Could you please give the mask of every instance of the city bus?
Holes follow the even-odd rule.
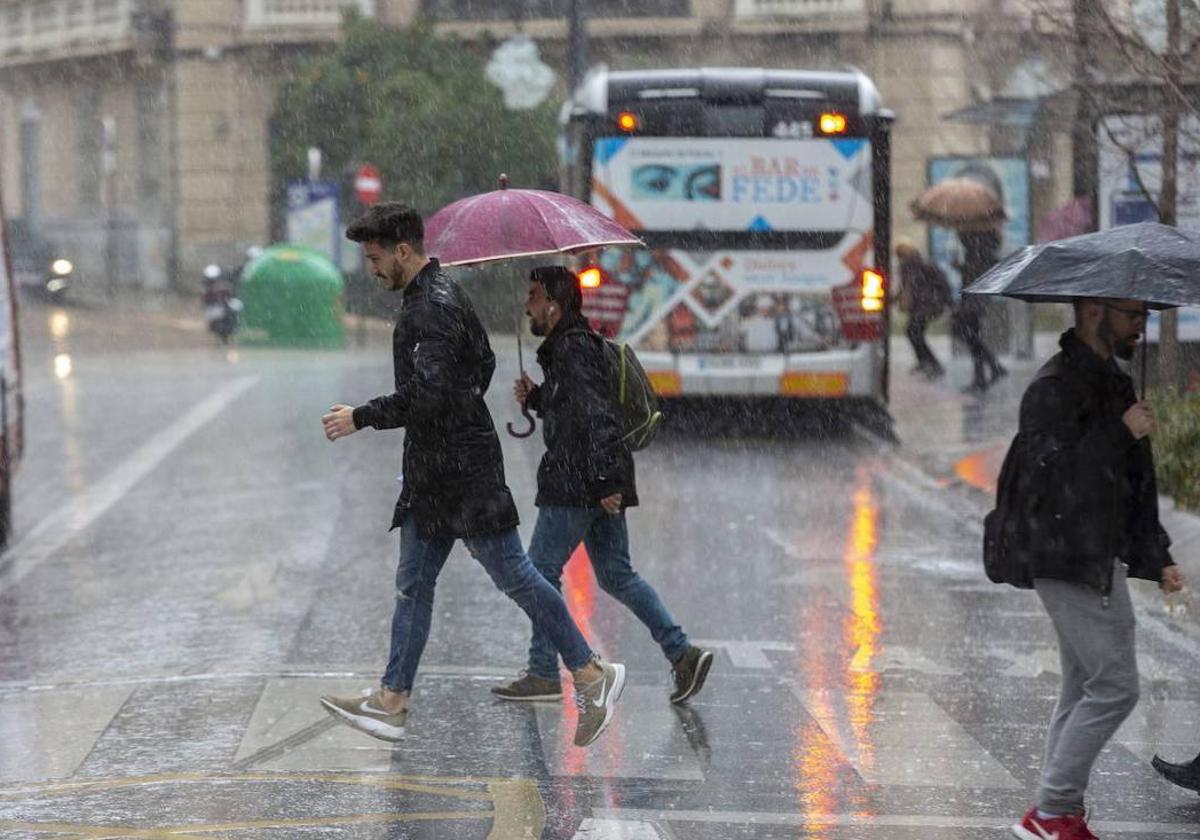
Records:
[[[23,402],[21,388],[21,363],[17,314],[18,301],[10,249],[10,241],[7,222],[4,212],[3,186],[0,182],[0,549],[4,548],[10,540],[12,528],[12,488],[13,476],[21,457],[23,446]]]
[[[867,401],[883,407],[888,396],[888,258],[890,247],[890,115],[870,78],[858,71],[834,72],[731,68],[592,71],[563,108],[560,118],[561,190],[585,201],[640,236],[646,249],[601,249],[578,266],[586,314],[599,332],[633,347],[661,397],[772,397]]]

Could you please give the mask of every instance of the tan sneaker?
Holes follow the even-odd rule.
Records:
[[[575,682],[575,702],[578,709],[578,719],[574,742],[575,746],[586,746],[594,742],[610,723],[615,705],[622,693],[625,683],[625,667],[621,664],[612,664],[600,662],[604,674],[592,683],[585,685]]]
[[[327,712],[336,719],[371,736],[387,741],[395,742],[404,739],[407,710],[394,714],[390,714],[383,710],[380,701],[379,692],[368,690],[363,696],[352,698],[341,698],[330,696],[321,697],[320,702]]]
[[[512,701],[556,701],[561,699],[563,691],[561,683],[557,680],[550,680],[522,671],[517,678],[508,683],[491,688],[491,693],[500,699]]]

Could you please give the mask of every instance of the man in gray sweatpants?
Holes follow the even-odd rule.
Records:
[[[1135,621],[1126,580],[1130,576],[1158,581],[1166,593],[1183,588],[1183,576],[1169,554],[1169,539],[1159,523],[1154,464],[1149,439],[1156,426],[1147,403],[1137,401],[1132,382],[1114,360],[1131,358],[1146,320],[1146,306],[1140,301],[1087,299],[1075,303],[1075,327],[1061,336],[1061,351],[1041,369],[1023,396],[1016,447],[1021,467],[1020,527],[1016,531],[1017,550],[1028,560],[1035,590],[1050,618],[1058,640],[1062,675],[1060,694],[1048,731],[1037,803],[1011,830],[1023,840],[1090,840],[1095,837],[1086,824],[1084,799],[1091,769],[1101,750],[1136,705],[1139,690],[1135,645]]]

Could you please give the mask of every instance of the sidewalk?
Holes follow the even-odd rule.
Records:
[[[893,341],[891,409],[899,442],[898,455],[944,485],[960,487],[982,514],[993,507],[997,480],[1005,452],[1017,430],[1020,398],[1040,366],[1058,350],[1058,333],[1038,333],[1035,338],[1035,355],[1031,360],[1002,359],[1010,374],[983,395],[964,395],[961,390],[971,379],[970,357],[951,357],[949,336],[929,336],[932,350],[947,366],[947,375],[941,381],[927,382],[923,376],[908,374],[916,361],[910,345],[902,336]],[[1200,589],[1200,515],[1176,509],[1172,500],[1160,496],[1160,520],[1172,539],[1172,554],[1196,589]],[[1196,603],[1194,612],[1200,613],[1200,602]]]

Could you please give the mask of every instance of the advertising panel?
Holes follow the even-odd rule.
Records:
[[[867,139],[811,139],[614,137],[597,139],[594,146],[592,204],[632,229],[643,231],[682,230],[748,231],[868,231],[872,220],[871,147]]]
[[[1098,211],[1100,229],[1144,221],[1158,221],[1154,203],[1147,198],[1142,186],[1157,200],[1162,182],[1162,127],[1159,118],[1143,115],[1106,117],[1098,129],[1099,152]],[[1181,125],[1177,188],[1177,222],[1179,227],[1200,232],[1200,119],[1193,117]],[[1180,341],[1200,342],[1200,309],[1186,308],[1179,311],[1178,328]],[[1147,323],[1147,339],[1156,343],[1159,333],[1159,319],[1155,313]]]

